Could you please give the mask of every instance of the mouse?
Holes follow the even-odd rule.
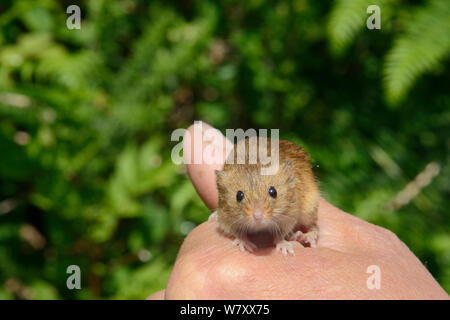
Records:
[[[320,194],[317,180],[314,175],[309,154],[301,147],[294,143],[286,140],[256,137],[246,137],[236,143],[227,158],[222,170],[216,170],[216,183],[219,197],[217,209],[210,216],[208,220],[218,222],[219,230],[234,240],[232,244],[243,251],[253,252],[259,247],[249,239],[249,233],[270,232],[275,248],[284,255],[294,255],[293,242],[297,241],[305,247],[316,248],[319,233],[317,211]],[[278,143],[278,163],[277,170],[271,174],[262,174],[261,169],[268,166],[258,155],[264,154],[271,155],[271,146],[273,142]],[[246,151],[244,155],[236,151],[241,149]]]

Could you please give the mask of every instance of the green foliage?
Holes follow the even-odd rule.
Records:
[[[403,31],[394,35],[394,44],[386,55],[383,71],[385,76],[383,80],[386,98],[390,105],[395,106],[400,103],[411,88],[415,80],[425,72],[434,71],[437,67],[450,54],[450,40],[445,30],[450,30],[450,7],[447,0],[433,0],[418,8],[414,6],[399,6],[399,0],[384,0],[375,4],[380,7],[381,15],[381,32],[393,33],[397,28]],[[368,6],[375,3],[368,0],[356,0],[352,1],[338,0],[331,13],[328,25],[328,30],[332,50],[337,54],[342,54],[349,46],[358,34],[364,30],[367,16],[363,14]]]
[[[364,30],[367,1],[203,1],[179,2],[157,1],[79,1],[82,13],[82,30],[67,30],[66,25],[68,2],[52,0],[10,0],[0,3],[0,222],[0,299],[110,298],[115,299],[142,298],[165,287],[183,237],[196,225],[204,221],[209,213],[186,176],[184,167],[172,163],[170,134],[174,129],[187,127],[195,120],[202,119],[225,132],[225,128],[279,128],[282,137],[304,145],[314,158],[323,196],[341,208],[394,231],[419,257],[446,290],[450,290],[450,217],[447,211],[450,187],[449,129],[450,125],[447,61],[448,47],[448,3],[434,0],[425,5],[412,6],[399,1],[381,2],[382,30]],[[440,173],[407,204],[393,209],[387,204],[432,161],[440,166]],[[66,267],[78,264],[82,271],[82,289],[71,291],[66,288]],[[422,77],[411,90],[414,80],[431,69],[436,71]],[[388,103],[381,93],[386,86]],[[397,104],[397,108],[390,108],[388,102]]]
[[[400,102],[411,87],[413,83],[422,73],[433,70],[450,52],[450,39],[444,30],[450,30],[450,7],[447,1],[443,0],[432,0],[424,8],[416,9],[414,13],[407,16],[410,22],[405,27],[405,33],[399,36],[386,58],[385,69],[384,67],[386,78],[385,83],[388,101],[394,104]]]

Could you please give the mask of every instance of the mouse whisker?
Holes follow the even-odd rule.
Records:
[[[273,218],[276,219],[278,220],[276,221],[280,221],[280,217],[283,217],[281,218],[293,221],[296,221],[296,217],[292,216],[288,214],[285,211],[283,212],[278,215],[274,215]]]
[[[233,228],[236,224],[238,228],[237,228],[236,232],[239,234],[241,233],[242,225],[243,225],[242,221],[242,217],[240,217],[234,221],[230,226],[230,229],[234,229]]]
[[[273,235],[274,233],[274,236],[280,236],[282,235],[282,231],[280,227],[280,220],[279,220],[275,217],[272,218],[276,221],[274,222],[276,223],[272,224],[272,228],[271,229]]]

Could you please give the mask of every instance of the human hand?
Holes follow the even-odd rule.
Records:
[[[318,215],[319,235],[317,248],[305,248],[299,243],[294,244],[295,256],[283,256],[273,248],[263,248],[254,253],[242,252],[231,245],[232,241],[218,232],[217,222],[208,221],[195,228],[186,238],[180,249],[177,259],[166,289],[153,295],[149,299],[265,299],[448,299],[448,296],[418,259],[396,235],[386,229],[379,227],[342,211],[322,199],[319,204]],[[205,164],[188,164],[187,169],[192,182],[200,196],[212,211],[216,208],[218,199],[214,170],[221,170],[222,164],[209,165]],[[367,280],[371,275],[366,272],[368,267],[374,265],[380,269],[380,289],[368,289]],[[193,144],[187,138],[184,145],[185,154],[190,154]],[[203,123],[203,130],[211,128]],[[194,131],[192,125],[188,131]]]

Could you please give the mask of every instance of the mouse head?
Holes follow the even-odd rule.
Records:
[[[216,178],[219,195],[219,202],[218,219],[224,230],[237,234],[249,231],[254,232],[264,230],[269,230],[275,233],[282,235],[293,228],[297,220],[294,217],[296,210],[290,207],[295,206],[295,191],[297,187],[292,164],[288,161],[280,166],[276,174],[270,175],[261,175],[260,164],[249,165],[231,164],[226,164],[223,171],[216,171]]]

